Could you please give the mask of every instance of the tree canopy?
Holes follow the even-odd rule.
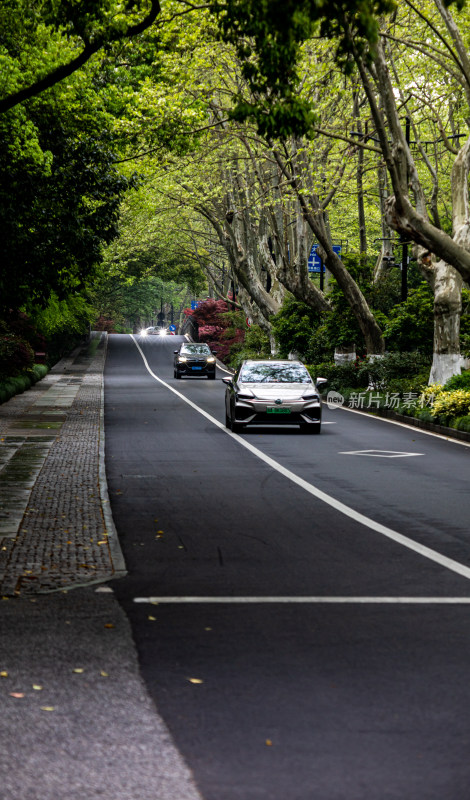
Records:
[[[384,318],[407,293],[406,281],[400,290],[391,272],[404,263],[415,288],[425,279],[434,300],[434,349],[437,369],[457,369],[462,284],[470,277],[470,222],[468,208],[470,65],[466,48],[469,32],[463,4],[426,0],[418,8],[409,0],[354,0],[350,2],[222,0],[199,5],[183,0],[121,2],[108,0],[78,3],[47,0],[32,7],[26,0],[10,0],[0,10],[0,57],[2,64],[0,123],[2,127],[0,217],[5,267],[0,275],[2,309],[24,308],[81,293],[109,309],[114,296],[117,315],[144,287],[169,285],[168,297],[209,293],[223,299],[234,286],[237,305],[274,340],[273,319],[289,297],[331,321],[342,305],[351,316],[350,335],[363,341],[368,353],[381,353],[398,330]],[[313,243],[327,269],[324,282],[306,268]],[[352,264],[367,265],[367,270],[352,269]]]

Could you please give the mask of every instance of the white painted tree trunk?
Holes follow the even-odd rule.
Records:
[[[462,307],[461,292],[463,283],[461,274],[443,260],[434,262],[434,355],[430,378],[430,383],[444,384],[451,376],[461,374],[460,337],[460,318]],[[453,235],[454,241],[467,250],[470,250],[470,216],[468,175],[470,170],[470,139],[468,139],[460,150],[453,165],[451,179],[452,197]]]
[[[453,267],[443,261],[439,261],[434,264],[434,335],[433,362],[428,383],[444,385],[451,376],[461,373],[460,338],[460,319],[462,307],[461,295],[462,287],[462,278]]]

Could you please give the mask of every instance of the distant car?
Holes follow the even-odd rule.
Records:
[[[167,335],[168,332],[166,328],[160,327],[151,326],[140,330],[140,335],[144,336],[153,335],[158,335],[160,336]]]
[[[248,360],[243,362],[233,378],[222,378],[226,385],[225,406],[226,427],[236,433],[242,431],[246,425],[287,425],[298,424],[304,433],[319,434],[321,430],[322,409],[318,387],[327,381],[318,377],[316,382],[312,379],[306,367],[299,361],[270,360],[264,361]]]
[[[180,379],[183,375],[188,376],[207,376],[208,379],[215,379],[216,367],[216,359],[215,354],[206,343],[194,343],[184,342],[179,349],[174,351],[175,356],[174,361],[174,377]]]

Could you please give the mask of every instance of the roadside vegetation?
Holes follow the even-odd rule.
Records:
[[[16,378],[15,353],[31,349],[34,361],[50,366],[96,329],[124,334],[161,321],[183,330],[190,316],[226,364],[235,367],[245,357],[299,356],[316,375],[320,369],[333,389],[345,395],[372,388],[398,395],[401,404],[428,385],[446,387],[470,358],[470,214],[467,201],[470,164],[470,63],[466,47],[469,34],[467,3],[424,0],[419,9],[401,0],[353,0],[349,3],[314,4],[306,0],[219,0],[200,6],[178,0],[115,0],[31,5],[24,0],[12,0],[0,10],[0,227],[2,231],[0,283],[0,331],[8,378]],[[450,420],[460,419],[462,407],[438,404],[420,409],[420,413]]]

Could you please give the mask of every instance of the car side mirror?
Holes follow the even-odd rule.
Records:
[[[217,356],[217,351],[211,351],[212,353],[212,355]]]
[[[179,352],[180,351],[176,350],[175,349],[174,354],[178,354]]]
[[[233,385],[232,380],[231,378],[224,377],[223,379],[222,377],[222,382],[229,386]]]
[[[316,385],[319,386],[323,385],[328,382],[326,378],[321,377],[317,377],[315,380]]]

